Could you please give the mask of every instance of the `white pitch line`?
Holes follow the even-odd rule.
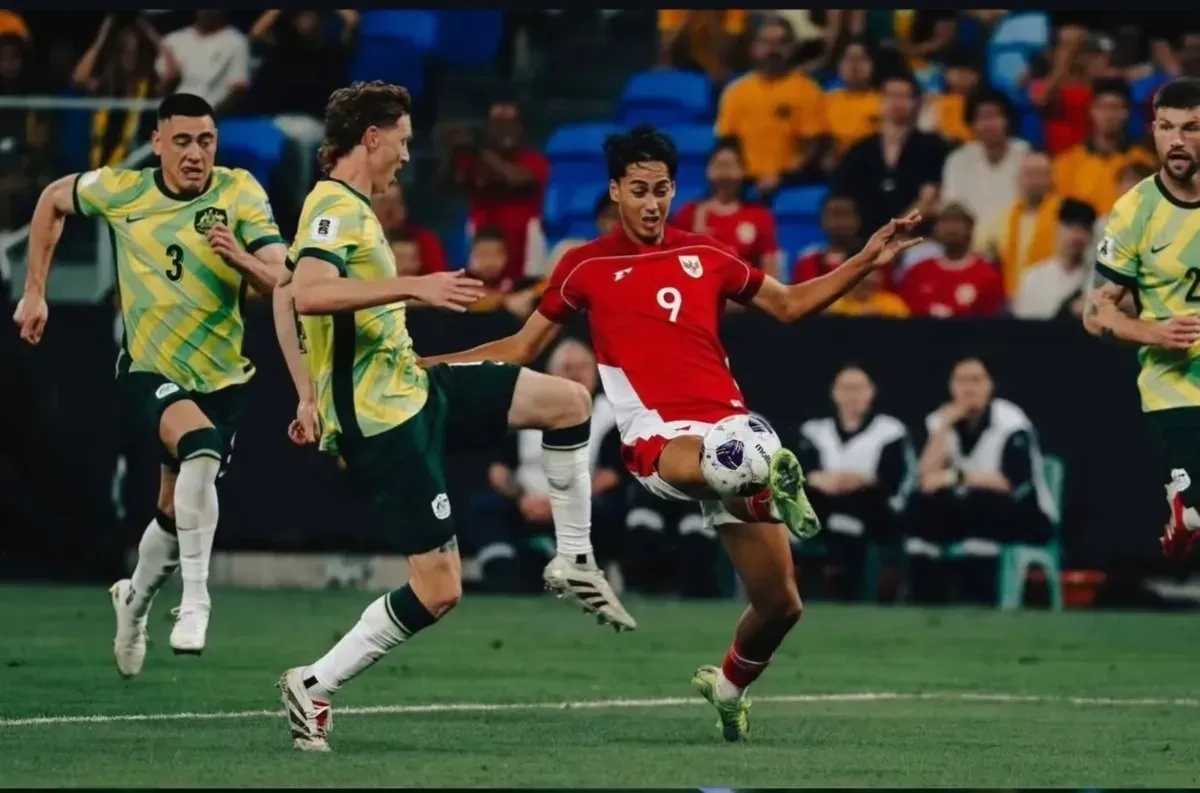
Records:
[[[925,701],[946,702],[969,702],[999,704],[1041,704],[1106,707],[1200,707],[1200,698],[1107,698],[1022,694],[959,692],[902,693],[898,692],[862,692],[806,695],[767,695],[753,698],[756,703],[795,704],[901,702]],[[689,707],[706,704],[698,698],[663,697],[655,698],[516,703],[436,703],[415,705],[352,706],[337,708],[336,715],[392,715],[446,713],[477,713]],[[149,722],[190,720],[223,720],[283,717],[280,709],[259,710],[29,717],[25,718],[0,718],[0,728],[66,724],[106,724],[124,722]]]

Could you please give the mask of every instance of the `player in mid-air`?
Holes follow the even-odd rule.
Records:
[[[513,428],[543,429],[543,455],[558,549],[543,575],[549,586],[618,628],[635,628],[595,561],[591,546],[590,393],[577,383],[507,364],[420,367],[405,325],[405,300],[460,310],[481,296],[482,283],[457,272],[397,278],[395,260],[368,197],[393,185],[397,171],[407,163],[412,129],[410,96],[403,87],[372,81],[334,91],[327,105],[321,160],[326,177],[307,196],[288,263],[295,273],[282,282],[276,301],[291,301],[301,321],[289,329],[276,325],[301,400],[290,433],[295,442],[319,442],[322,450],[339,455],[353,483],[372,504],[383,526],[393,532],[397,548],[409,557],[409,583],[369,604],[356,625],[318,661],[286,671],[279,682],[294,746],[303,751],[326,751],[331,699],[343,684],[450,611],[461,598],[461,565],[443,467],[446,448],[495,444]]]
[[[459,354],[435,357],[428,363],[494,361],[521,364],[535,359],[558,334],[562,323],[574,312],[586,311],[605,392],[616,413],[627,467],[652,493],[670,500],[700,500],[706,520],[718,531],[751,600],[722,666],[698,669],[693,682],[718,711],[726,740],[744,739],[748,730],[748,704],[743,692],[761,673],[802,612],[787,531],[811,537],[820,527],[803,491],[803,475],[794,455],[783,449],[772,458],[770,488],[753,498],[725,498],[710,487],[701,470],[702,440],[708,428],[724,417],[748,412],[742,395],[732,376],[717,331],[725,298],[754,305],[780,321],[790,322],[823,309],[872,271],[919,241],[906,236],[920,220],[916,213],[876,231],[862,250],[830,274],[789,287],[741,261],[730,249],[706,236],[680,231],[666,225],[675,191],[677,152],[671,140],[651,127],[641,126],[605,141],[610,196],[618,206],[620,223],[611,233],[567,253],[553,272],[540,306],[518,334]]]
[[[39,343],[49,315],[44,291],[50,262],[66,215],[103,217],[111,228],[125,337],[116,368],[120,393],[138,428],[160,440],[163,452],[157,514],[142,534],[136,571],[110,588],[117,621],[114,654],[118,671],[127,678],[140,673],[145,659],[147,616],[156,593],[178,567],[184,586],[169,644],[177,654],[199,654],[204,649],[211,606],[206,582],[218,517],[217,481],[232,449],[244,386],[255,370],[242,352],[243,328],[240,301],[249,289],[262,296],[270,295],[284,270],[286,251],[264,190],[248,171],[213,166],[218,140],[212,109],[202,97],[177,93],[161,101],[151,145],[162,167],[139,170],[105,168],[60,178],[44,189],[31,220],[26,284],[14,317],[26,342]]]
[[[1141,368],[1138,384],[1143,407],[1169,473],[1166,491],[1170,514],[1160,542],[1167,558],[1185,558],[1200,535],[1200,483],[1193,485],[1192,476],[1200,476],[1200,301],[1200,80],[1180,77],[1159,88],[1153,99],[1153,135],[1161,169],[1123,195],[1114,205],[1098,248],[1095,278],[1084,313],[1084,323],[1089,333],[1138,345]]]

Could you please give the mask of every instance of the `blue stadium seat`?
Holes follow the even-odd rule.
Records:
[[[686,204],[703,199],[709,194],[709,187],[702,181],[691,181],[687,182],[677,181],[675,198],[672,203],[671,217],[674,217]]]
[[[381,39],[395,43],[398,40],[407,42],[410,46],[422,52],[430,52],[436,48],[438,40],[438,12],[411,10],[369,10],[362,12],[359,28],[359,41],[364,42]]]
[[[682,184],[706,184],[706,175],[707,163],[717,140],[711,124],[682,124],[662,127],[662,131],[671,137],[675,143],[679,156],[679,169],[676,181]]]
[[[670,70],[653,70],[635,74],[624,87],[618,108],[618,119],[625,124],[650,123],[657,125],[710,121],[714,117],[713,88],[708,78],[697,72]]]
[[[482,66],[492,62],[498,53],[504,25],[504,12],[500,10],[443,10],[438,12],[437,41],[437,54],[448,64],[464,66]]]
[[[566,226],[566,231],[564,238],[584,239],[589,240],[598,236],[596,224],[594,220],[577,220],[570,223]]]
[[[356,49],[350,72],[351,81],[361,81],[380,80],[405,86],[415,99],[423,94],[425,84],[425,71],[426,51],[409,47],[406,42],[384,38],[362,39]]]
[[[579,186],[595,185],[597,191],[608,182],[603,153],[603,142],[606,136],[619,130],[614,125],[601,123],[585,123],[564,126],[555,131],[547,142],[545,152],[551,167],[550,183],[543,218],[559,218],[565,209],[565,203]]]
[[[1042,118],[1035,108],[1030,105],[1020,108],[1019,125],[1017,132],[1017,136],[1026,141],[1034,148],[1042,148],[1044,144],[1044,132]]]
[[[824,242],[826,237],[820,226],[814,223],[794,222],[784,222],[780,220],[777,231],[779,244],[784,253],[784,260],[788,269],[799,254],[811,245]]]
[[[270,181],[271,173],[282,160],[285,144],[285,136],[270,117],[234,118],[221,121],[218,126],[219,143],[218,156],[221,165],[249,170],[265,187]]]
[[[1029,55],[1025,49],[989,47],[987,69],[992,85],[999,90],[1003,91],[1015,99],[1024,93],[1020,85],[1021,76],[1026,72],[1029,66]]]
[[[780,191],[774,200],[772,208],[780,225],[786,222],[812,224],[818,224],[822,204],[829,189],[822,185],[787,188]]]
[[[602,194],[607,194],[607,182],[579,186],[571,193],[566,204],[563,216],[568,222],[582,221],[594,224],[595,210],[596,205]]]
[[[1014,13],[1000,21],[996,26],[990,44],[999,47],[1021,47],[1031,52],[1045,49],[1050,44],[1050,21],[1047,13],[1039,11]]]

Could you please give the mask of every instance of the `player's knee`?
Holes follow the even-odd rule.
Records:
[[[553,428],[567,428],[589,423],[592,412],[592,399],[591,394],[586,387],[573,381],[560,379],[559,384],[562,394],[553,424]]]
[[[760,609],[756,608],[762,616],[778,627],[785,629],[789,629],[799,621],[803,612],[803,604],[798,591],[793,582],[790,586],[783,587]]]
[[[216,429],[211,426],[190,431],[181,436],[177,444],[176,455],[180,463],[180,477],[185,466],[198,470],[202,467],[206,474],[212,469],[212,477],[214,481],[225,452],[224,440]],[[196,464],[189,466],[189,463],[197,463],[201,461],[208,461],[203,466]]]
[[[410,557],[410,585],[414,593],[427,610],[436,618],[440,618],[455,607],[461,601],[463,592],[462,586],[461,563],[456,554],[444,553],[441,549]]]

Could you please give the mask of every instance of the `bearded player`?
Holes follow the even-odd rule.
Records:
[[[1104,236],[1098,246],[1095,279],[1084,314],[1084,325],[1090,333],[1138,345],[1141,368],[1138,384],[1143,407],[1170,475],[1165,489],[1171,512],[1161,540],[1164,555],[1175,560],[1187,556],[1200,534],[1200,483],[1193,484],[1192,476],[1200,476],[1200,347],[1200,212],[1200,80],[1181,77],[1160,87],[1153,100],[1153,135],[1161,168],[1117,200],[1110,214]]]
[[[569,252],[557,266],[537,312],[516,335],[462,353],[434,358],[428,363],[482,361],[528,363],[546,348],[572,313],[586,310],[605,392],[617,415],[626,465],[646,488],[664,499],[700,501],[706,520],[719,533],[751,600],[721,667],[702,667],[693,682],[718,711],[726,740],[746,738],[749,706],[743,692],[759,676],[801,613],[788,532],[811,537],[820,528],[803,490],[803,475],[794,455],[782,449],[772,461],[771,487],[764,493],[749,499],[724,498],[707,483],[700,464],[703,437],[709,426],[729,415],[746,413],[745,401],[729,370],[716,330],[725,298],[752,305],[788,323],[818,311],[919,240],[904,238],[920,219],[916,214],[894,221],[874,234],[862,251],[829,274],[789,288],[740,260],[730,249],[708,237],[666,227],[678,168],[673,141],[651,127],[641,126],[605,141],[610,196],[619,207],[620,225],[612,233]]]
[[[115,369],[122,398],[140,431],[155,436],[163,451],[157,514],[142,535],[136,572],[111,587],[117,625],[114,652],[117,669],[126,678],[140,673],[145,659],[147,616],[156,593],[178,566],[184,587],[169,643],[176,654],[199,654],[204,650],[211,605],[206,583],[218,517],[217,480],[230,457],[245,385],[255,373],[252,363],[241,353],[244,327],[239,303],[250,287],[259,295],[271,295],[287,254],[263,188],[244,170],[213,167],[218,138],[211,107],[199,96],[178,93],[161,101],[151,143],[162,167],[139,170],[105,168],[58,179],[42,192],[31,221],[26,284],[14,318],[26,342],[39,343],[47,321],[46,276],[66,215],[105,218],[112,234],[125,336]]]
[[[460,311],[480,296],[482,283],[459,272],[397,278],[395,259],[368,197],[393,185],[396,172],[409,161],[412,103],[408,92],[400,86],[371,81],[334,91],[326,108],[322,166],[327,176],[307,196],[289,260],[295,274],[281,285],[277,301],[290,299],[301,320],[299,329],[276,324],[301,402],[290,435],[301,442],[319,439],[321,450],[339,456],[352,482],[373,507],[409,564],[409,583],[369,604],[354,627],[318,660],[285,672],[279,683],[295,749],[326,752],[331,700],[343,685],[419,632],[435,625],[457,605],[462,595],[461,564],[443,464],[445,452],[455,447],[495,445],[512,429],[533,428],[543,430],[543,465],[548,481],[559,552],[546,568],[547,581],[557,581],[589,611],[619,627],[635,627],[596,564],[591,546],[590,393],[578,384],[509,364],[419,366],[405,323],[407,299]]]

